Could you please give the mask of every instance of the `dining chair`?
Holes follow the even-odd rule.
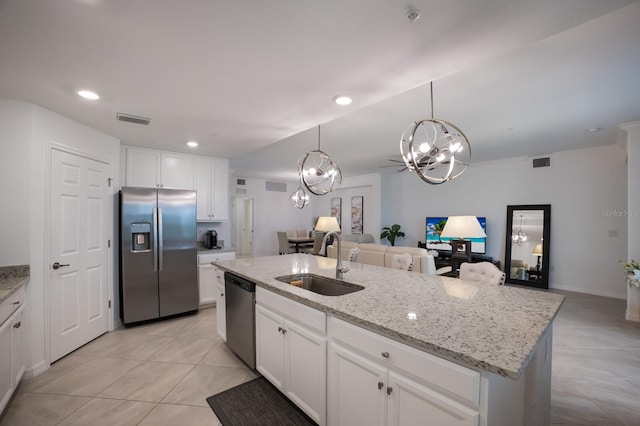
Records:
[[[285,254],[289,254],[293,252],[293,248],[292,246],[288,241],[287,233],[284,231],[277,231],[277,234],[279,246],[279,254],[281,255]]]

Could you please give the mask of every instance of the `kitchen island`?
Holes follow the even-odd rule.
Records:
[[[341,296],[324,296],[278,281],[274,277],[303,273],[310,273],[330,277],[335,275],[336,259],[299,254],[217,262],[218,267],[255,282],[262,293],[282,296],[326,315],[328,355],[328,424],[340,424],[332,412],[332,389],[339,389],[332,382],[332,360],[333,346],[339,351],[358,340],[357,333],[361,329],[372,335],[377,345],[384,345],[376,336],[383,336],[385,346],[400,342],[404,352],[395,359],[414,359],[424,353],[423,361],[398,367],[421,384],[428,383],[463,411],[470,407],[476,413],[457,424],[491,425],[548,424],[550,389],[552,323],[564,299],[561,295],[539,291],[505,286],[490,286],[452,278],[433,276],[355,263],[345,262],[351,270],[343,276],[345,281],[363,286],[363,290]],[[430,377],[428,372],[412,371],[407,365],[427,366],[432,363],[432,370],[453,371],[452,376],[473,382],[471,391],[458,393],[446,381],[447,375],[437,380]],[[384,351],[382,362],[390,364],[389,377],[395,372],[392,358]],[[365,340],[353,346],[356,352],[368,346]],[[392,406],[382,410],[388,414],[393,411]],[[385,381],[378,381],[379,390],[384,386]],[[393,392],[386,386],[388,397]]]

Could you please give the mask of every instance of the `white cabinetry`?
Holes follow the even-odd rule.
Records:
[[[309,416],[321,425],[326,424],[326,315],[321,312],[257,287],[256,295],[256,369]]]
[[[226,342],[226,308],[225,289],[224,274],[222,270],[216,268],[216,287],[217,291],[216,298],[216,312],[217,332],[220,337]]]
[[[22,288],[0,305],[0,413],[2,412],[22,378],[25,369],[24,350],[24,332],[25,328],[23,318],[24,289]]]
[[[195,157],[195,188],[197,192],[197,221],[223,221],[228,219],[228,177],[229,171],[228,160],[210,157]]]
[[[199,298],[199,306],[203,307],[217,302],[217,282],[218,284],[217,276],[220,272],[218,270],[211,262],[226,260],[231,260],[235,259],[235,252],[221,252],[219,253],[203,252],[198,253],[198,276]]]
[[[478,426],[480,417],[479,410],[480,376],[478,372],[460,366],[423,352],[419,351],[337,319],[329,318],[329,334],[331,338],[329,349],[328,418],[331,425],[369,424],[374,425],[401,425],[424,424],[425,419],[429,419],[429,424],[444,426]]]
[[[193,168],[194,157],[189,155],[139,148],[126,147],[126,153],[125,180],[126,186],[139,187],[154,187],[180,189],[194,189],[193,181],[194,167]]]

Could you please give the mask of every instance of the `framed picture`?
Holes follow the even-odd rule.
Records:
[[[351,198],[351,234],[363,234],[363,196],[356,196]]]
[[[335,217],[341,229],[342,229],[341,219],[342,213],[342,199],[340,198],[332,198],[331,201],[331,217]]]

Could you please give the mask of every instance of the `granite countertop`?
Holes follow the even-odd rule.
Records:
[[[20,265],[18,266],[12,266],[0,267],[0,303],[2,303],[12,295],[28,281],[29,277],[29,265]]]
[[[492,372],[513,379],[520,377],[534,353],[539,339],[555,317],[564,299],[563,295],[514,287],[489,285],[449,278],[349,262],[344,262],[351,270],[344,274],[344,280],[364,286],[364,290],[341,296],[324,296],[275,280],[274,277],[306,272],[331,277],[335,276],[336,259],[301,254],[213,262],[217,266],[253,281],[259,286],[409,345],[463,364]]]

